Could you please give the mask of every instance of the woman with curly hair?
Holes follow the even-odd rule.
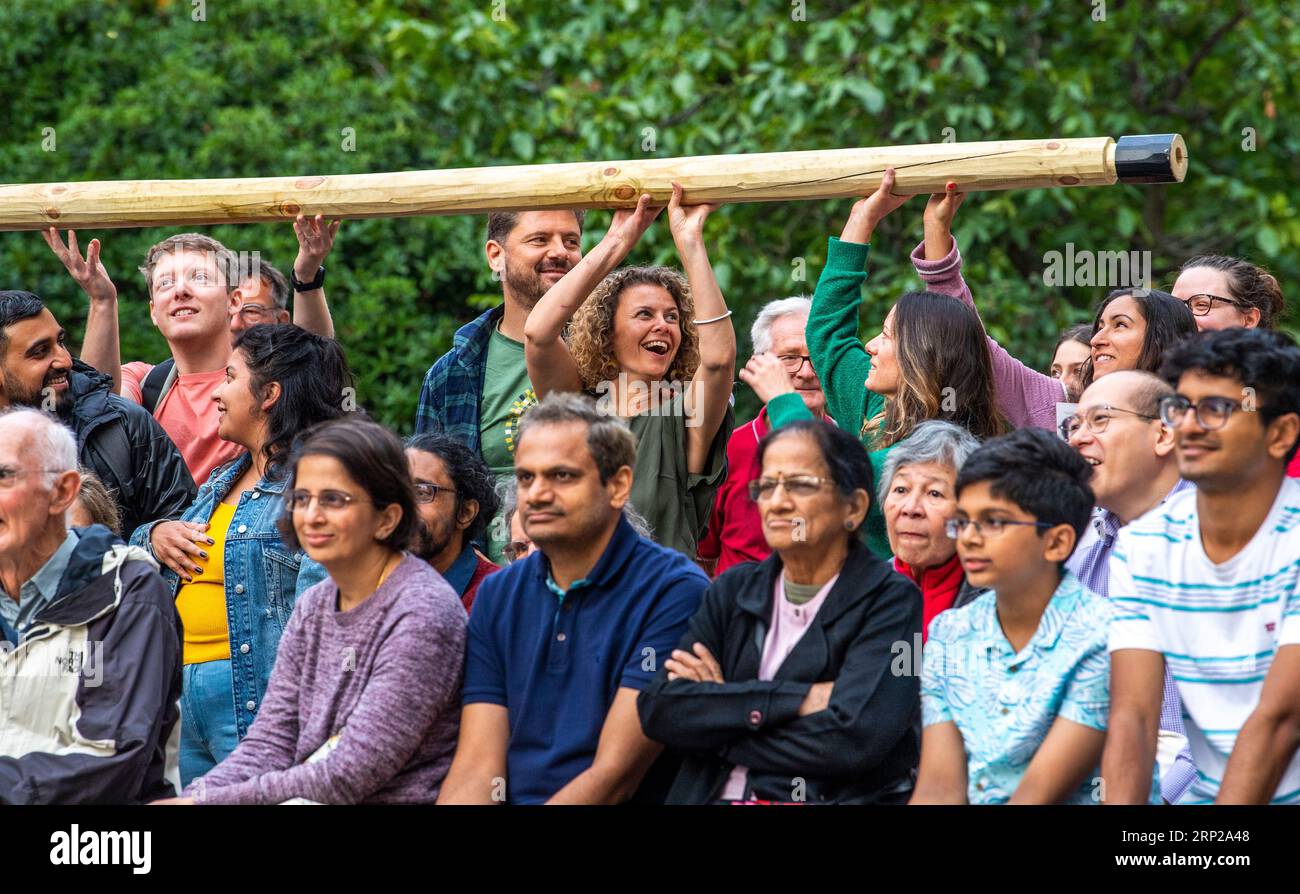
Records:
[[[618,267],[663,208],[650,208],[650,195],[641,195],[636,208],[616,210],[610,229],[600,243],[541,298],[531,312],[525,326],[525,353],[529,376],[539,400],[552,391],[585,392],[597,397],[600,408],[626,419],[639,442],[631,504],[648,519],[658,541],[693,558],[716,491],[725,476],[726,446],[735,421],[729,404],[737,344],[730,314],[716,281],[702,237],[703,224],[716,205],[683,205],[681,185],[675,185],[667,219],[686,275],[665,267]]]

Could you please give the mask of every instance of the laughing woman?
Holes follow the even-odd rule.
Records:
[[[341,396],[352,380],[338,342],[288,324],[254,326],[236,338],[224,381],[212,394],[220,410],[219,437],[245,448],[238,458],[214,471],[180,519],[143,525],[132,535],[132,544],[148,548],[163,566],[164,579],[172,586],[184,630],[180,772],[184,785],[207,772],[233,751],[251,727],[268,685],[282,632],[289,619],[297,592],[324,577],[320,567],[303,568],[303,552],[283,544],[276,522],[283,513],[287,463],[292,438],[310,426],[343,415]]]
[[[539,399],[552,391],[588,392],[599,396],[599,405],[627,420],[639,443],[631,503],[648,519],[656,540],[693,558],[715,494],[725,475],[726,446],[735,421],[729,404],[737,346],[729,312],[712,271],[702,236],[704,222],[715,205],[682,205],[683,191],[675,184],[667,218],[686,276],[665,267],[618,267],[662,209],[650,209],[649,195],[642,195],[635,209],[617,211],[604,239],[538,301],[525,326],[527,372]]]

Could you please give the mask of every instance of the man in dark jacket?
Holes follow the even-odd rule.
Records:
[[[0,291],[0,408],[12,405],[36,407],[54,414],[74,431],[81,465],[91,471],[111,490],[121,510],[125,534],[147,521],[177,517],[196,495],[196,487],[178,450],[154,418],[139,405],[111,392],[111,378],[72,358],[64,344],[64,330],[36,295],[19,291]]]
[[[175,795],[178,781],[178,723],[181,686],[181,628],[171,595],[146,552],[127,546],[101,525],[69,530],[65,518],[80,489],[76,446],[72,433],[43,413],[25,408],[0,413],[0,803],[132,803]]]

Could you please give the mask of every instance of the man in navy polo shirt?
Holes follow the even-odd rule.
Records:
[[[643,736],[635,702],[684,633],[709,580],[687,557],[638,536],[622,515],[632,487],[636,440],[622,420],[598,413],[592,402],[574,394],[549,395],[524,415],[517,435],[515,461],[519,513],[537,552],[482,581],[471,616],[459,742],[455,758],[441,789],[439,803],[619,803],[632,797],[662,747]]]

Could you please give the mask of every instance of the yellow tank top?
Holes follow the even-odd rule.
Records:
[[[194,664],[230,658],[228,621],[224,583],[224,545],[235,509],[234,505],[218,503],[209,520],[208,536],[216,542],[212,545],[204,545],[209,559],[195,558],[195,564],[204,568],[203,572],[194,576],[192,582],[184,583],[177,592],[176,603],[183,626],[183,664]]]

